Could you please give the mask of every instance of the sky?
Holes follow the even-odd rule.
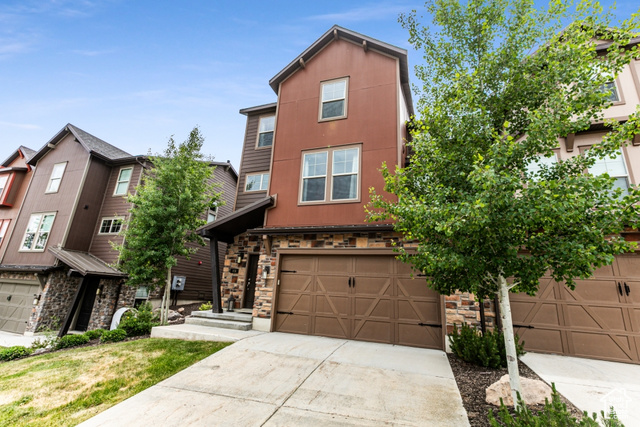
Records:
[[[408,43],[408,34],[397,21],[398,15],[422,8],[422,1],[299,1],[123,0],[0,0],[0,162],[22,145],[38,150],[70,123],[134,155],[163,152],[170,137],[183,142],[195,125],[206,138],[202,152],[220,162],[229,160],[238,171],[246,121],[238,110],[277,101],[268,81],[335,24],[408,50],[410,69],[422,58]],[[616,17],[625,18],[638,9],[637,0],[618,1]],[[412,72],[409,79],[417,82]]]

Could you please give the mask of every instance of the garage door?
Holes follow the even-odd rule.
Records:
[[[22,334],[25,331],[31,311],[34,294],[38,294],[40,289],[39,285],[34,283],[0,281],[0,330]]]
[[[511,300],[514,325],[522,326],[515,330],[525,342],[525,350],[632,363],[640,363],[640,256],[619,256],[612,265],[599,269],[592,278],[585,280],[577,280],[575,290],[571,290],[563,283],[558,283],[549,278],[542,279],[539,293],[534,297],[523,295],[512,295]]]
[[[425,280],[411,277],[411,269],[391,256],[381,255],[351,256],[329,255],[312,256],[308,255],[283,255],[281,259],[275,323],[275,331],[305,334],[438,349],[443,348],[440,300],[439,295],[427,287]]]

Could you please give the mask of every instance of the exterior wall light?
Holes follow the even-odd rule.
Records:
[[[233,295],[234,294],[231,294],[227,301],[227,311],[229,312],[233,312],[234,310],[235,299]]]
[[[266,280],[268,275],[270,272],[270,266],[266,266],[263,268],[262,277],[262,278]]]

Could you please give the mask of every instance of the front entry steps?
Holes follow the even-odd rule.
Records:
[[[230,329],[245,331],[251,330],[252,326],[252,314],[249,312],[232,312],[214,313],[210,311],[193,311],[190,317],[185,317],[185,324],[207,326],[219,328]]]

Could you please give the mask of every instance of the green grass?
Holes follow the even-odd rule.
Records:
[[[161,339],[142,339],[134,341],[83,348],[47,354],[0,364],[0,426],[73,426],[136,394],[228,345],[227,343],[188,341]]]

